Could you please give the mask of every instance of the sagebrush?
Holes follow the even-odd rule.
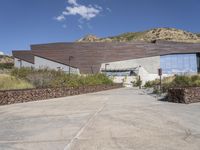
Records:
[[[82,75],[77,75],[73,74],[69,75],[62,71],[58,71],[46,69],[38,69],[28,68],[24,68],[18,69],[16,68],[12,70],[11,75],[16,77],[27,81],[36,87],[63,87],[61,86],[70,87],[75,87],[92,85],[111,84],[113,84],[112,80],[107,77],[106,75],[102,74]]]

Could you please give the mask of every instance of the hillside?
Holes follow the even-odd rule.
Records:
[[[143,41],[162,40],[179,42],[185,42],[196,43],[200,43],[200,34],[197,34],[185,31],[179,29],[171,28],[157,28],[153,29],[141,32],[134,32],[126,33],[116,36],[103,38],[99,38],[94,35],[89,35],[77,41],[78,42],[109,42],[116,41],[120,42],[133,41]]]
[[[13,57],[5,55],[0,55],[0,64],[13,63],[14,63]]]

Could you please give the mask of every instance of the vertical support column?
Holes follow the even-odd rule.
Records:
[[[158,70],[158,74],[160,77],[160,96],[162,92],[162,68],[159,68]]]

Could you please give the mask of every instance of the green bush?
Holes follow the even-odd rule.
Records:
[[[166,91],[170,88],[177,87],[183,87],[200,86],[200,75],[193,75],[191,76],[179,76],[167,77],[162,79],[162,91],[164,92],[168,92]],[[160,81],[157,79],[153,81],[150,81],[146,82],[145,86],[144,87],[148,88],[152,88],[157,89]]]
[[[24,68],[18,69],[16,68],[12,70],[11,74],[16,77],[27,81],[32,84],[36,87],[60,87],[64,86],[69,87],[75,87],[91,85],[111,84],[113,83],[111,79],[109,79],[106,75],[102,74],[86,75],[78,75],[72,74],[70,75],[65,73],[61,71],[50,70],[46,69],[39,69],[37,70],[29,68]]]
[[[151,81],[147,81],[144,86],[146,88],[151,88],[152,86],[152,82]]]
[[[71,76],[64,74],[61,76],[57,76],[59,77],[55,78],[51,84],[53,85],[51,86],[61,86],[76,87],[90,85],[96,85],[107,84],[111,84],[113,83],[111,79],[109,79],[106,75],[102,74],[88,75],[83,76],[82,74],[82,76],[76,75],[69,75]]]
[[[191,76],[176,76],[172,84],[173,86],[180,87],[185,87],[196,86],[200,86],[200,75],[193,75]]]
[[[153,94],[160,94],[160,90],[158,88],[154,88],[153,90]]]
[[[0,69],[11,69],[15,66],[14,65],[13,63],[0,63]]]
[[[31,68],[23,68],[17,69],[19,68],[15,68],[11,71],[11,75],[17,77],[17,78],[21,78],[22,79],[27,77],[27,75],[32,73],[33,71],[33,69]]]
[[[138,79],[140,78],[138,76],[135,81],[132,82],[133,87],[138,87],[142,85],[142,80]]]
[[[190,76],[176,76],[172,84],[174,84],[174,86],[183,87],[192,85],[192,81]]]
[[[158,79],[151,81],[147,81],[144,86],[146,88],[150,88],[154,87],[158,85],[160,81]]]

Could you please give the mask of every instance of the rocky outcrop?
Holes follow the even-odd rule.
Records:
[[[26,102],[42,100],[55,98],[68,96],[75,95],[83,94],[88,93],[95,92],[112,89],[119,88],[123,87],[122,86],[122,84],[115,84],[111,85],[106,85],[88,86],[76,88],[69,88],[65,87],[55,88],[48,88],[32,89],[18,90],[14,90],[0,91],[0,105],[5,105],[17,103],[22,103]]]
[[[136,41],[148,41],[161,40],[179,42],[198,43],[200,43],[200,38],[199,34],[196,34],[178,29],[172,28],[157,28],[146,31],[140,32],[134,32],[126,33],[116,36],[103,38],[99,38],[93,35],[89,35],[77,41],[80,42],[110,42],[115,41],[119,42]]]
[[[195,34],[190,32],[187,32],[182,30],[171,28],[156,28],[158,29],[154,29],[147,32],[144,36],[144,40],[165,40],[169,41],[184,42],[200,42],[200,41],[199,37]]]
[[[185,88],[175,88],[169,89],[168,94],[168,98],[167,98],[169,102],[182,103],[188,104],[193,103],[200,102],[200,87],[189,87]]]
[[[95,42],[100,40],[101,39],[94,35],[88,35],[84,37],[77,41],[78,42]]]

